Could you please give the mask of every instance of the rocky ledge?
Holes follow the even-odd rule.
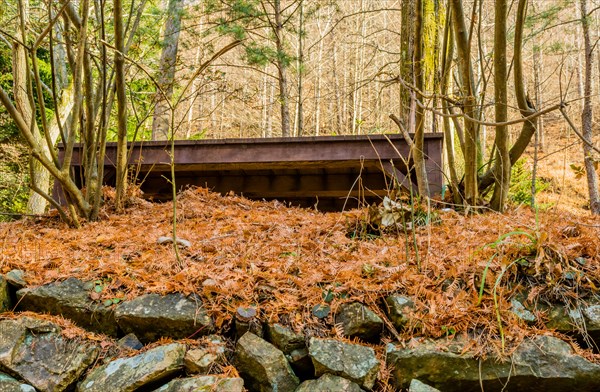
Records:
[[[0,311],[7,313],[0,314],[0,391],[160,391],[164,392],[207,391],[233,392],[246,390],[253,391],[305,392],[312,391],[366,391],[383,389],[386,385],[396,390],[425,391],[497,391],[505,390],[558,391],[569,389],[581,391],[600,391],[600,365],[576,353],[569,343],[550,335],[541,335],[528,338],[502,358],[491,355],[484,357],[474,355],[475,339],[464,334],[433,340],[423,338],[383,345],[382,333],[387,322],[400,330],[413,323],[414,299],[398,294],[389,296],[378,310],[357,302],[343,303],[332,317],[345,339],[317,336],[314,330],[295,331],[284,324],[260,321],[254,308],[239,308],[230,329],[222,336],[214,335],[215,327],[199,298],[175,293],[164,296],[149,294],[131,300],[99,301],[97,294],[99,282],[82,282],[73,278],[40,287],[27,287],[22,273],[13,271],[5,276],[0,276]],[[515,297],[512,306],[514,313],[524,324],[543,321],[557,330],[578,337],[575,325],[585,324],[592,340],[600,329],[600,306],[592,301],[574,311],[558,306],[546,309],[530,309]],[[76,334],[61,327],[49,316],[35,316],[35,312],[64,317],[88,331],[107,335],[103,337],[85,332]],[[29,311],[21,315],[10,310]],[[319,312],[312,314],[319,321]]]

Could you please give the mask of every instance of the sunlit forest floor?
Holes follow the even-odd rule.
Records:
[[[583,164],[583,156],[581,143],[577,136],[562,122],[556,123],[551,123],[546,126],[544,141],[544,148],[538,152],[538,177],[543,184],[537,199],[543,209],[568,211],[576,215],[589,215],[588,193]],[[533,166],[534,149],[531,145],[526,152],[529,168]]]

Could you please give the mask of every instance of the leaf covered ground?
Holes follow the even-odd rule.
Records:
[[[418,228],[413,232],[388,232],[378,236],[355,236],[356,232],[368,219],[366,209],[339,213],[327,213],[288,207],[278,202],[251,201],[238,196],[222,196],[201,188],[192,188],[180,193],[177,204],[177,222],[178,236],[191,242],[191,247],[181,250],[181,264],[177,262],[172,244],[157,244],[158,237],[171,235],[172,203],[154,204],[139,199],[122,214],[116,214],[107,206],[100,221],[87,223],[80,229],[69,228],[53,217],[0,224],[0,274],[15,269],[25,270],[29,285],[39,285],[71,277],[102,282],[103,291],[93,299],[100,301],[131,298],[146,292],[165,293],[174,292],[197,293],[222,333],[227,331],[238,306],[256,306],[262,320],[277,321],[321,335],[336,334],[333,316],[340,303],[359,300],[376,310],[382,308],[383,299],[390,293],[408,294],[417,300],[414,316],[405,330],[397,331],[388,322],[388,339],[406,341],[415,336],[437,337],[467,332],[480,336],[481,350],[498,350],[501,330],[509,346],[530,334],[547,332],[542,322],[529,327],[510,312],[510,298],[519,293],[526,295],[529,302],[569,302],[598,294],[600,286],[600,222],[596,219],[561,211],[536,213],[527,207],[515,208],[504,214],[488,212],[468,216],[452,210],[437,210],[439,223]],[[328,302],[333,313],[324,319],[315,318],[311,312],[314,306]],[[541,312],[537,320],[545,319]]]

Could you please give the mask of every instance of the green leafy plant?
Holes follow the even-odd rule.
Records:
[[[0,213],[0,221],[8,221],[21,216],[19,214],[25,213],[29,196],[29,190],[28,185],[29,179],[27,173],[27,155],[18,143],[2,143],[0,146]],[[0,140],[3,134],[0,130]]]
[[[346,290],[341,288],[342,284],[338,282],[334,282],[333,284],[326,286],[328,287],[323,288],[322,295],[323,302],[327,304],[331,304],[335,299],[344,299],[348,298],[348,294]]]
[[[441,328],[441,330],[444,334],[447,338],[456,334],[456,330],[454,327],[443,325]]]
[[[292,251],[286,251],[281,253],[280,253],[279,257],[296,257],[299,255],[296,252]]]
[[[202,140],[206,138],[206,135],[208,131],[208,129],[203,129],[202,131],[195,133],[194,134],[190,136],[190,140]]]
[[[530,169],[526,167],[526,163],[525,159],[519,159],[512,168],[510,189],[508,197],[510,202],[517,204],[522,204],[531,205],[532,176]],[[535,185],[535,190],[536,194],[547,189],[551,184],[543,179],[537,178]]]
[[[504,244],[506,240],[513,237],[524,236],[529,241],[524,243],[516,243],[520,249],[525,249],[528,254],[537,250],[538,238],[534,235],[524,231],[514,231],[501,235],[496,241],[484,245],[480,250],[490,247],[496,251],[488,260],[482,274],[478,296],[477,307],[481,304],[485,287],[486,279],[492,262],[501,255],[499,247]],[[523,259],[519,257],[513,261],[506,263],[501,263],[501,270],[494,282],[492,294],[499,332],[500,334],[502,351],[505,347],[505,339],[497,292],[498,289],[506,272],[510,270],[514,265]]]
[[[116,298],[117,297],[113,298],[107,299],[103,302],[103,305],[107,307],[113,305],[120,303],[123,299],[121,298]]]

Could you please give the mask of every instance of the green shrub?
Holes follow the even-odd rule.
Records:
[[[522,158],[520,159],[513,165],[511,173],[511,183],[508,198],[510,202],[517,204],[522,204],[531,205],[532,183],[532,174],[531,170],[528,166],[526,160]],[[536,178],[535,193],[537,194],[542,191],[548,189],[551,183],[541,178]]]
[[[9,143],[1,143],[0,148],[0,221],[7,221],[19,216],[14,214],[20,214],[26,211],[29,189],[28,185],[27,164],[27,154],[24,149],[17,144]]]

